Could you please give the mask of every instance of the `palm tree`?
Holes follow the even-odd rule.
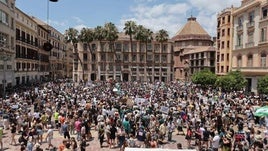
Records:
[[[94,40],[98,40],[99,41],[99,45],[102,52],[101,42],[105,39],[105,31],[103,27],[101,26],[96,26],[98,27],[94,28]],[[96,69],[95,67],[96,71],[96,77],[98,80],[97,76],[98,78],[98,74],[97,63],[96,65]],[[96,58],[98,58],[98,52],[96,55]]]
[[[65,38],[65,40],[67,43],[71,43],[73,47],[75,58],[75,60],[78,59],[80,63],[82,70],[82,80],[84,80],[84,69],[82,61],[80,57],[79,56],[78,49],[77,51],[78,36],[78,32],[79,34],[78,30],[74,29],[75,28],[70,28],[66,30],[64,34]]]
[[[114,41],[118,39],[118,30],[117,28],[113,23],[109,22],[110,23],[106,23],[104,26],[105,34],[105,38],[108,42],[109,40],[109,47],[113,53],[114,48],[113,50],[113,47]]]
[[[118,62],[119,58],[117,57],[116,52],[114,48],[114,44],[115,42],[118,38],[118,33],[119,33],[117,28],[114,23],[108,22],[110,23],[106,23],[104,26],[105,34],[105,41],[106,39],[109,43],[109,47],[110,51],[114,54],[114,56],[117,61],[115,62]],[[121,69],[121,64],[119,66]]]
[[[93,56],[93,50],[92,50],[90,42],[91,43],[94,39],[94,33],[93,29],[87,28],[82,28],[79,35],[78,36],[78,40],[82,42],[83,44],[86,43],[90,51],[91,57]]]
[[[136,29],[136,33],[135,33],[134,37],[138,42],[139,40],[139,48],[140,58],[142,53],[141,50],[141,43],[144,42],[145,42],[145,30],[146,30],[144,26],[142,25],[138,25]],[[143,62],[141,60],[138,62]]]
[[[82,43],[86,43],[89,49],[91,54],[92,54],[92,51],[90,43],[94,40],[94,31],[92,29],[88,28],[82,28],[79,35],[78,36],[78,40],[82,42]]]
[[[163,49],[163,43],[168,41],[169,37],[168,32],[166,30],[162,29],[160,30],[156,33],[156,37],[155,37],[157,42],[160,42],[161,46],[161,52]]]
[[[146,80],[148,80],[147,76],[148,74],[147,67],[148,69],[149,64],[147,59],[149,58],[147,56],[148,52],[148,43],[152,41],[153,39],[153,31],[152,31],[149,29],[145,29],[144,34],[145,48],[145,50],[146,54],[145,52],[146,65],[147,69],[146,67]]]
[[[136,32],[137,25],[136,24],[134,21],[127,21],[125,24],[124,30],[126,35],[129,35],[130,38],[131,52],[133,55],[133,37],[132,39],[133,36]]]
[[[157,42],[160,42],[161,51],[163,54],[163,43],[168,41],[169,37],[168,32],[166,30],[162,29],[160,30],[156,33],[156,37],[155,38]],[[160,71],[162,72],[162,70]],[[162,77],[162,73],[161,74]]]
[[[102,42],[105,38],[105,31],[103,27],[101,26],[96,26],[98,27],[94,28],[94,39],[99,41],[101,44],[101,40]]]

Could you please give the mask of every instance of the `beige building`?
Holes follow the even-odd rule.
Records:
[[[174,65],[175,79],[178,80],[188,80],[192,74],[206,68],[210,69],[213,72],[215,72],[215,60],[216,56],[215,49],[213,46],[213,42],[208,34],[201,26],[198,22],[197,22],[195,17],[190,17],[187,22],[177,33],[172,39],[173,43],[174,51]]]
[[[14,83],[14,70],[15,44],[15,18],[14,20],[15,14],[15,0],[0,0],[0,89],[1,97],[5,90],[6,88],[11,87]]]
[[[45,23],[37,18],[33,17],[32,16],[33,19],[44,33],[47,32],[46,34],[48,34],[45,39],[41,34],[40,41],[40,48],[43,49],[43,46],[45,42],[49,41],[50,43],[53,47],[51,51],[47,52],[48,54],[49,52],[49,57],[48,61],[49,63],[48,68],[46,67],[43,69],[46,71],[44,77],[52,79],[56,79],[70,77],[70,73],[66,73],[72,71],[68,70],[67,72],[67,68],[71,68],[69,63],[72,58],[71,59],[68,51],[73,51],[69,49],[67,49],[67,45],[64,41],[64,35],[51,26],[47,25],[47,23]]]
[[[16,8],[16,57],[15,61],[16,65],[15,74],[16,78],[16,85],[23,84],[28,84],[38,82],[38,80],[40,80],[39,67],[43,61],[43,59],[46,54],[47,57],[47,53],[43,52],[40,48],[38,37],[39,37],[38,32],[38,24],[29,16],[20,10],[21,9]]]
[[[268,53],[267,48],[268,48],[267,35],[267,31],[268,21],[267,16],[268,4],[266,0],[243,0],[240,7],[234,11],[233,15],[234,19],[234,36],[233,41],[232,64],[232,70],[240,70],[246,78],[248,82],[247,90],[251,92],[257,92],[257,81],[260,77],[268,74],[268,61],[267,57]]]
[[[220,12],[217,17],[217,39],[216,43],[217,53],[217,57],[216,74],[219,75],[225,75],[230,71],[231,67],[232,57],[231,59],[232,54],[233,36],[233,15],[232,17],[233,11],[236,9],[233,7],[229,7],[231,8],[227,8]]]
[[[171,42],[164,42],[162,51],[159,42],[153,40],[152,42],[148,43],[146,49],[146,44],[138,41],[133,40],[133,52],[131,53],[129,36],[123,33],[119,33],[119,37],[115,44],[115,51],[111,51],[107,41],[101,41],[103,42],[96,41],[92,42],[91,45],[92,50],[90,51],[85,44],[79,43],[77,48],[79,53],[79,56],[82,60],[84,67],[84,81],[93,80],[101,80],[114,79],[124,81],[173,81],[173,69],[172,46]],[[74,81],[78,81],[82,80],[83,71],[79,62],[80,61],[76,61],[74,65],[74,76],[73,74]]]

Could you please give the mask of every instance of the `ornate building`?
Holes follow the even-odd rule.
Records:
[[[215,49],[213,46],[213,42],[208,34],[201,26],[198,22],[197,22],[195,17],[190,17],[187,22],[177,33],[172,39],[174,48],[174,65],[175,79],[180,80],[188,80],[193,73],[201,70],[205,68],[209,69],[213,72],[215,72]]]
[[[267,36],[268,18],[268,2],[265,0],[243,0],[240,7],[239,7],[233,12],[234,24],[233,51],[232,54],[232,70],[240,70],[246,78],[248,82],[247,90],[251,92],[257,92],[257,84],[258,78],[268,74],[268,50],[267,52],[268,44]]]
[[[123,33],[119,33],[119,38],[115,41],[113,50],[113,52],[109,46],[108,41],[95,41],[91,43],[91,49],[90,51],[86,44],[79,43],[77,46],[79,56],[82,60],[84,68],[84,81],[93,80],[101,80],[114,79],[124,81],[173,81],[173,71],[172,42],[164,42],[162,48],[160,43],[156,41],[145,43],[133,40],[133,51],[131,53],[129,36],[128,36]],[[83,79],[83,73],[81,65],[77,60],[74,65],[74,76],[73,74],[74,81],[79,81]]]

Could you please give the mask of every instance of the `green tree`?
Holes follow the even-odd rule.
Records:
[[[231,76],[236,80],[234,81],[236,82],[232,83],[232,87],[234,91],[239,91],[241,90],[246,86],[247,82],[245,78],[243,76],[241,72],[242,71],[238,71],[239,70],[235,71],[232,71],[227,74]]]
[[[133,53],[133,35],[135,35],[137,26],[135,22],[133,21],[126,21],[124,29],[126,35],[129,35],[130,39],[130,43],[131,47],[130,46],[131,50],[131,53]]]
[[[117,28],[113,23],[109,22],[110,23],[106,23],[104,26],[105,36],[105,40],[109,41],[109,45],[110,51],[114,53],[115,55],[114,46],[115,39],[116,41],[118,38],[118,33],[119,33]]]
[[[105,31],[103,27],[101,26],[96,26],[98,27],[94,28],[94,39],[99,41],[101,45],[101,40],[102,42],[105,38]]]
[[[92,54],[91,44],[89,43],[93,42],[94,38],[94,30],[89,28],[82,28],[79,35],[78,36],[78,40],[82,42],[82,43],[86,43],[89,49],[91,54]]]
[[[77,48],[77,44],[79,40],[78,36],[79,32],[79,31],[74,28],[70,28],[66,30],[64,34],[65,40],[67,43],[71,43],[73,47],[75,59],[73,60],[77,61],[75,60],[79,60],[82,70],[82,80],[84,80],[84,69],[82,61],[80,57],[79,58],[79,54]]]
[[[155,36],[156,40],[156,41],[160,42],[161,46],[161,51],[163,51],[163,43],[168,41],[169,37],[168,32],[166,30],[162,29],[160,30],[156,33],[156,38]]]
[[[263,77],[259,79],[258,78],[257,89],[259,94],[264,95],[262,94],[268,95],[268,75]]]
[[[202,70],[199,72],[194,73],[192,76],[192,82],[195,84],[201,85],[200,86],[205,88],[209,86],[214,86],[215,83],[217,79],[216,75],[213,73],[208,69],[203,69],[205,70]]]
[[[78,40],[82,42],[84,45],[84,43],[88,45],[87,46],[90,52],[91,56],[91,58],[92,58],[94,54],[91,46],[91,42],[95,41],[94,40],[94,30],[89,28],[82,28],[79,35],[78,36]]]
[[[217,78],[216,85],[216,86],[220,87],[223,92],[231,92],[233,89],[233,83],[234,83],[236,82],[234,77],[230,75],[224,75],[226,76],[221,76]]]

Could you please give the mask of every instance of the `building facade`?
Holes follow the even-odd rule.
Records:
[[[201,26],[198,22],[197,22],[195,17],[190,17],[187,22],[177,33],[172,39],[173,43],[174,51],[174,65],[175,79],[178,80],[189,80],[192,74],[201,70],[207,68],[213,72],[215,72],[215,55],[216,55],[215,51],[216,51],[214,46],[213,48],[213,42],[208,34]]]
[[[11,87],[14,83],[14,70],[15,44],[15,18],[14,20],[15,14],[15,0],[0,0],[0,90],[1,96],[5,94],[6,88]]]
[[[235,10],[233,14],[234,20],[234,36],[233,41],[232,64],[232,70],[240,70],[247,80],[248,85],[246,90],[250,92],[257,92],[257,84],[258,78],[268,74],[268,65],[267,67],[268,62],[267,58],[268,53],[267,49],[268,45],[267,40],[267,31],[268,21],[267,16],[268,4],[266,0],[254,0],[256,1],[248,0],[243,0],[240,7]]]
[[[216,39],[217,56],[216,60],[217,60],[216,70],[216,74],[219,75],[225,75],[230,71],[231,67],[232,60],[231,56],[232,56],[233,34],[233,16],[232,18],[233,11],[236,9],[233,7],[229,7],[231,8],[227,8],[220,12],[217,17],[217,41]]]
[[[165,82],[173,80],[173,71],[172,42],[164,42],[162,48],[160,43],[154,40],[146,44],[146,43],[141,42],[133,40],[133,52],[131,52],[131,48],[129,37],[123,33],[119,33],[119,38],[115,41],[114,46],[114,51],[111,51],[108,41],[95,41],[91,43],[91,49],[90,51],[86,44],[79,43],[77,47],[79,54],[79,56],[82,60],[84,68],[84,81],[92,80],[101,80],[114,79],[122,81],[165,81]],[[75,61],[74,68],[74,76],[73,74],[74,81],[80,81],[83,77],[83,73],[80,61]]]

